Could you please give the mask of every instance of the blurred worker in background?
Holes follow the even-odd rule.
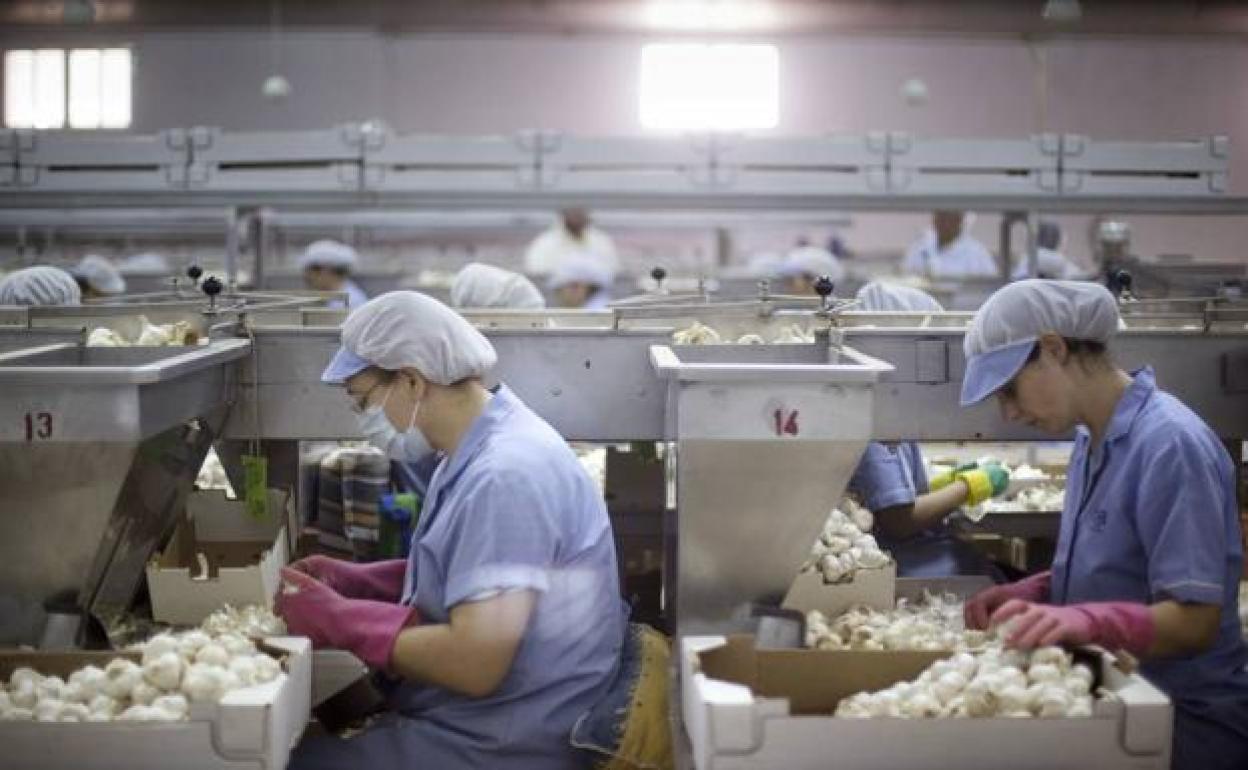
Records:
[[[921,451],[915,442],[888,443],[872,442],[868,446],[847,488],[873,513],[875,534],[882,548],[892,554],[897,564],[899,576],[933,578],[955,575],[990,574],[991,566],[968,545],[957,539],[945,523],[947,517],[964,505],[976,505],[1006,492],[1010,474],[999,464],[965,465],[928,480]],[[872,281],[857,293],[858,310],[877,312],[939,312],[944,310],[935,299],[918,289]]]
[[[563,308],[594,310],[607,309],[611,299],[610,289],[614,279],[614,272],[609,270],[598,260],[587,254],[581,253],[569,253],[564,256],[555,267],[548,281],[548,285],[554,294],[556,305]]]
[[[392,458],[412,462],[438,457],[408,559],[357,565],[313,556],[284,569],[275,607],[295,634],[310,636],[316,646],[347,649],[386,677],[389,710],[349,741],[330,735],[305,738],[292,759],[293,770],[359,768],[577,768],[585,763],[569,739],[573,726],[614,685],[627,626],[610,526],[602,495],[562,438],[503,384],[490,391],[481,383],[498,359],[491,344],[463,318],[429,296],[400,290],[379,297],[354,312],[342,327],[342,346],[322,376],[326,383],[345,385],[364,435]]]
[[[1086,272],[1061,253],[1062,231],[1057,223],[1045,220],[1037,224],[1036,237],[1036,261],[1037,273],[1034,277],[1030,275],[1030,260],[1028,254],[1022,254],[1013,271],[1012,278],[1016,280],[1031,277],[1050,279],[1069,280],[1083,277]]]
[[[1024,280],[1000,289],[978,310],[965,338],[966,365],[961,402],[970,406],[995,395],[1004,417],[1060,437],[1076,432],[1059,535],[1051,570],[974,596],[964,607],[969,629],[1012,621],[1006,644],[1017,647],[1095,644],[1142,658],[1141,673],[1169,695],[1175,706],[1172,766],[1180,770],[1248,768],[1248,655],[1238,621],[1238,586],[1244,564],[1237,498],[1235,464],[1217,435],[1191,409],[1157,387],[1150,366],[1128,374],[1113,363],[1106,346],[1119,327],[1118,305],[1106,288],[1091,282]]]
[[[351,275],[359,264],[359,257],[354,249],[343,243],[328,241],[313,241],[300,256],[300,268],[303,272],[303,283],[314,292],[346,292],[347,301],[333,300],[326,303],[326,307],[356,309],[368,301],[368,296],[357,283],[351,280]]]
[[[787,254],[776,269],[776,277],[782,282],[781,291],[787,294],[801,296],[816,295],[814,284],[821,277],[827,276],[837,285],[845,278],[845,272],[838,259],[825,249],[811,245],[799,245]]]
[[[536,238],[528,247],[524,262],[524,270],[529,275],[546,277],[553,274],[561,262],[571,254],[589,259],[613,276],[619,272],[619,262],[613,241],[607,234],[592,225],[588,212],[582,208],[566,208],[560,214],[560,220]]]
[[[92,299],[123,294],[126,289],[126,282],[117,267],[104,257],[88,253],[71,271],[79,286],[82,298]]]
[[[173,269],[168,260],[161,254],[153,252],[144,252],[124,258],[119,265],[119,270],[122,275],[168,276],[173,274]]]
[[[345,292],[347,296],[345,304],[340,300],[332,300],[327,307],[356,309],[368,301],[367,295],[350,277],[358,265],[358,255],[351,246],[332,240],[320,240],[309,245],[299,258],[299,266],[303,273],[305,284],[312,290],[326,292]]]
[[[545,307],[545,300],[539,290],[525,276],[490,265],[475,262],[464,266],[454,277],[450,290],[450,299],[453,306],[459,308],[526,309],[541,309]]]
[[[75,278],[63,269],[49,266],[35,266],[10,273],[0,280],[0,305],[45,306],[80,305],[81,291]]]
[[[987,248],[967,231],[969,227],[969,216],[966,212],[954,210],[940,210],[933,213],[932,228],[911,245],[904,259],[902,267],[905,274],[922,276],[932,279],[954,279],[970,277],[992,278],[1000,275],[1000,270]]]

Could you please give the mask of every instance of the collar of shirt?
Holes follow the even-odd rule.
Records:
[[[1129,435],[1140,412],[1156,390],[1154,370],[1150,365],[1131,372],[1132,382],[1116,405],[1101,446],[1105,446]],[[1084,426],[1078,426],[1077,431],[1080,443],[1087,444],[1090,440],[1090,431]]]
[[[500,384],[479,416],[475,419],[462,439],[454,454],[450,455],[444,467],[439,470],[437,487],[441,488],[451,485],[481,449],[487,436],[513,411],[519,399],[504,385]]]

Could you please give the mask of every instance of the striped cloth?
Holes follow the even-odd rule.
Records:
[[[381,497],[389,491],[390,462],[384,454],[372,447],[336,449],[321,459],[318,480],[318,497],[313,525],[319,530],[318,541],[322,547],[349,554],[357,561],[371,561],[377,559],[380,522],[379,514]]]

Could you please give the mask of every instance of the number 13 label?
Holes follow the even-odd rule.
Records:
[[[24,427],[24,435],[27,442],[50,439],[53,435],[54,425],[53,415],[48,412],[29,412],[25,414]]]

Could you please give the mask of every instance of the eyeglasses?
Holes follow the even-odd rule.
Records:
[[[380,387],[390,384],[388,380],[382,380],[377,382],[360,396],[353,398],[352,411],[357,414],[362,414],[369,406],[369,402],[372,394]]]

